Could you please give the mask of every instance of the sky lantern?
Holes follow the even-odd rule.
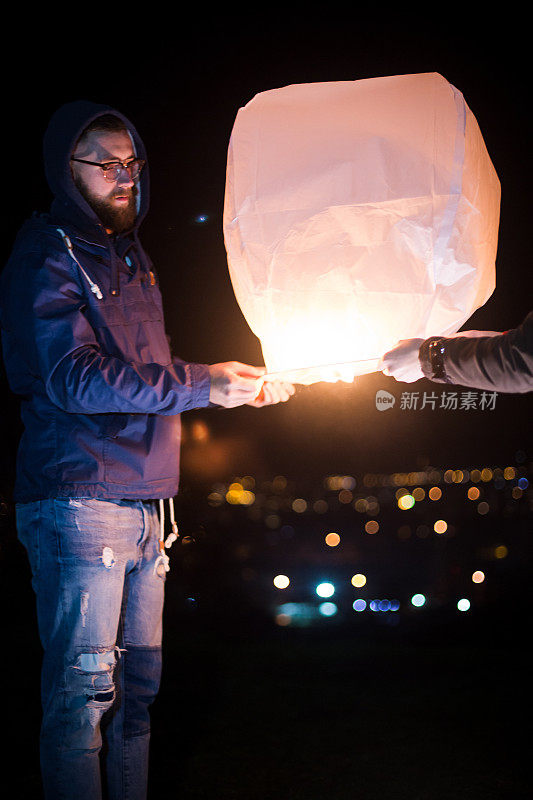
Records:
[[[305,385],[322,380],[352,380],[357,375],[377,370],[380,357],[401,339],[454,334],[494,290],[500,199],[500,185],[476,120],[459,91],[436,72],[359,80],[291,85],[259,93],[237,113],[229,144],[224,212],[224,234],[230,274],[237,300],[251,329],[260,339],[267,372]]]

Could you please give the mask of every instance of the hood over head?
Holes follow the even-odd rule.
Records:
[[[44,164],[47,181],[54,196],[51,211],[53,217],[67,221],[86,234],[90,232],[102,241],[107,235],[98,217],[76,187],[71,173],[70,160],[73,149],[82,132],[97,118],[105,114],[113,114],[123,122],[131,135],[136,156],[147,161],[144,144],[133,124],[122,114],[110,106],[82,100],[67,103],[59,108],[51,118],[44,136],[43,145]],[[149,179],[148,164],[144,165],[139,182],[140,204],[134,228],[121,236],[135,235],[138,228],[147,213],[149,205]]]

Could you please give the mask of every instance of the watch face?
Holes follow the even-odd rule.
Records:
[[[444,361],[445,347],[442,339],[438,338],[431,341],[429,349],[430,361],[433,372],[433,378],[438,379],[446,379],[446,374],[444,366]]]

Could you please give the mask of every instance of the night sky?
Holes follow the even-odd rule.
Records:
[[[464,327],[504,331],[520,323],[531,307],[530,234],[529,78],[528,43],[518,20],[509,17],[477,20],[466,27],[451,7],[439,24],[415,12],[347,17],[338,9],[300,17],[268,9],[252,23],[242,25],[237,7],[218,19],[196,6],[196,22],[171,25],[164,15],[119,21],[83,13],[42,34],[35,19],[15,63],[4,55],[4,108],[8,111],[3,179],[8,201],[3,246],[4,262],[18,227],[33,210],[46,210],[51,202],[41,163],[41,139],[51,113],[62,103],[80,98],[111,104],[131,118],[146,142],[151,170],[151,208],[140,235],[160,274],[168,329],[175,353],[188,360],[209,363],[233,359],[262,365],[261,348],[236,303],[228,274],[222,226],[227,146],[237,110],[259,92],[293,83],[346,80],[429,71],[439,72],[460,90],[477,119],[502,186],[502,196],[496,291]],[[504,466],[531,446],[531,395],[498,395],[495,410],[401,410],[401,391],[438,391],[443,387],[426,381],[405,385],[376,373],[356,380],[354,384],[302,386],[288,404],[261,410],[245,409],[191,412],[185,420],[185,428],[198,418],[207,422],[213,439],[226,442],[223,480],[244,473],[286,474],[296,479],[340,472],[416,470],[429,464],[445,468]],[[17,434],[13,424],[14,405],[5,392],[3,476],[12,468]],[[398,402],[393,410],[380,414],[374,404],[378,388],[394,393]]]

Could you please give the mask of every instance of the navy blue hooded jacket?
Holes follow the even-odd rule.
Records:
[[[137,232],[149,205],[149,180],[147,164],[141,174],[139,209],[134,229],[117,237],[108,235],[97,216],[78,191],[71,176],[70,157],[76,141],[89,123],[102,114],[111,113],[120,118],[129,130],[137,156],[146,160],[145,148],[134,126],[119,112],[107,106],[81,101],[67,104],[52,117],[44,138],[45,172],[54,197],[50,214],[35,215],[22,226],[2,276],[0,307],[4,361],[10,386],[21,398],[21,411],[24,428],[18,452],[15,500],[22,503],[52,497],[81,497],[111,499],[144,499],[174,497],[178,488],[180,412],[209,405],[210,377],[207,365],[189,364],[172,357],[165,332],[161,296],[151,261],[141,246]]]

